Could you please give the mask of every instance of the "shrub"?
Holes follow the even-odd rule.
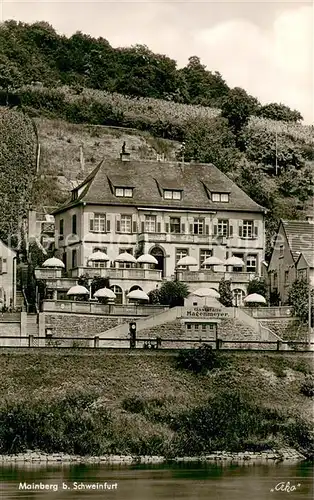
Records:
[[[65,397],[50,402],[42,401],[24,401],[4,404],[0,410],[0,453],[16,453],[31,449],[38,449],[48,452],[64,452],[84,455],[91,454],[103,453],[106,442],[110,420],[110,414],[102,408],[97,410],[91,406],[96,396],[88,393],[69,394]]]
[[[215,399],[211,399],[199,406],[187,412],[173,422],[172,427],[178,434],[178,441],[177,445],[182,453],[188,453],[192,450],[197,453],[227,449],[231,451],[244,451],[248,449],[259,451],[261,441],[267,448],[272,442],[273,436],[280,431],[283,419],[277,412],[265,409],[251,402],[235,391],[227,390],[218,395]]]
[[[206,372],[215,368],[221,367],[222,363],[222,359],[212,348],[212,346],[206,344],[202,344],[198,349],[194,350],[182,350],[179,354],[177,360],[177,368],[184,369],[192,372],[198,374],[202,374]]]
[[[128,398],[123,399],[122,406],[123,409],[132,413],[144,413],[146,407],[146,403],[145,399],[139,396],[132,396]]]
[[[180,306],[184,306],[184,299],[188,296],[189,292],[187,285],[185,283],[178,281],[165,281],[161,286],[159,290],[159,298],[160,304],[167,305],[171,307]]]
[[[233,298],[231,290],[231,284],[230,280],[226,280],[222,278],[219,284],[219,289],[218,289],[220,296],[220,302],[226,307],[232,307],[233,303]]]
[[[308,376],[305,380],[301,386],[300,391],[302,394],[308,397],[314,397],[314,379],[312,376]]]

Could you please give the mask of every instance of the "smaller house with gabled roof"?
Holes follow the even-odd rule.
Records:
[[[279,226],[275,239],[272,253],[268,269],[270,292],[278,292],[281,300],[283,304],[287,302],[290,288],[294,281],[298,278],[304,278],[314,287],[314,224],[310,217],[306,221],[293,220],[281,220]]]

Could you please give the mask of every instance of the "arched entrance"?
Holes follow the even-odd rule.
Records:
[[[245,296],[245,292],[243,290],[239,289],[235,289],[232,291],[233,299],[233,304],[236,308],[237,307],[243,306],[243,300]]]
[[[157,246],[156,246],[152,248],[149,253],[153,256],[155,257],[158,262],[158,264],[156,264],[155,269],[161,270],[162,272],[162,276],[166,275],[165,274],[165,255],[164,251],[161,247]]]
[[[112,285],[110,288],[116,295],[115,303],[118,304],[122,304],[123,302],[123,292],[120,286],[116,285]]]

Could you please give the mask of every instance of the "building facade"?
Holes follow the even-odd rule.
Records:
[[[0,309],[5,308],[15,307],[16,301],[16,252],[11,249],[5,244],[0,240]]]
[[[82,184],[73,190],[69,202],[54,212],[56,233],[55,244],[59,256],[63,261],[69,276],[77,277],[88,272],[109,276],[110,282],[117,292],[120,288],[123,296],[133,286],[139,286],[146,292],[157,287],[162,280],[174,278],[176,273],[194,289],[200,286],[199,280],[218,289],[221,277],[231,278],[233,289],[244,296],[248,282],[254,275],[260,275],[265,246],[264,209],[253,201],[233,182],[213,165],[204,164],[149,161],[133,161],[121,154],[120,160],[102,161]],[[159,261],[155,268],[135,268],[130,264],[117,263],[115,259],[125,251],[137,257],[143,253],[152,255]],[[233,256],[241,258],[244,264],[237,267],[216,266],[205,269],[202,264],[211,255],[223,260]],[[196,258],[197,265],[184,269],[177,266],[178,260],[187,255]],[[97,249],[108,254],[109,262],[91,262],[90,257]]]
[[[268,268],[270,292],[278,293],[282,304],[286,303],[288,299],[290,289],[294,281],[298,278],[304,278],[314,287],[314,222],[309,219],[305,221],[289,221],[281,220],[279,226],[275,239],[272,253]]]

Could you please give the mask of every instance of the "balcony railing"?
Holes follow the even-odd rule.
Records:
[[[249,307],[245,307],[244,310],[246,313],[255,318],[262,318],[264,319],[269,318],[273,319],[274,318],[288,318],[292,316],[292,306],[273,306],[271,307],[263,307],[257,308]]]
[[[162,280],[161,271],[155,269],[133,268],[105,268],[83,267],[72,269],[71,273],[73,278],[76,278],[82,275],[87,274],[92,277],[97,276],[103,277],[107,277],[111,279],[117,279],[140,280],[149,280],[160,281]]]
[[[166,243],[166,242],[171,243],[187,243],[191,244],[196,243],[208,243],[212,238],[212,236],[203,234],[203,235],[198,234],[176,233],[160,233],[147,232],[139,234],[139,241]]]
[[[209,270],[193,271],[181,270],[177,270],[177,276],[178,280],[188,282],[200,281],[201,282],[208,282],[219,283],[222,279],[229,280],[234,283],[247,283],[256,277],[256,273],[242,272],[216,272]]]
[[[60,268],[36,268],[35,271],[35,275],[36,279],[41,280],[43,280],[61,278],[62,274],[62,269]]]
[[[78,283],[76,278],[60,278],[58,279],[47,279],[45,280],[45,284],[48,289],[65,290],[67,290]]]
[[[101,304],[93,302],[74,301],[66,300],[46,300],[42,302],[41,308],[42,312],[61,312],[89,314],[110,315],[141,316],[149,316],[163,312],[169,309],[169,306],[153,305],[142,305],[128,304],[124,305],[116,304]]]

